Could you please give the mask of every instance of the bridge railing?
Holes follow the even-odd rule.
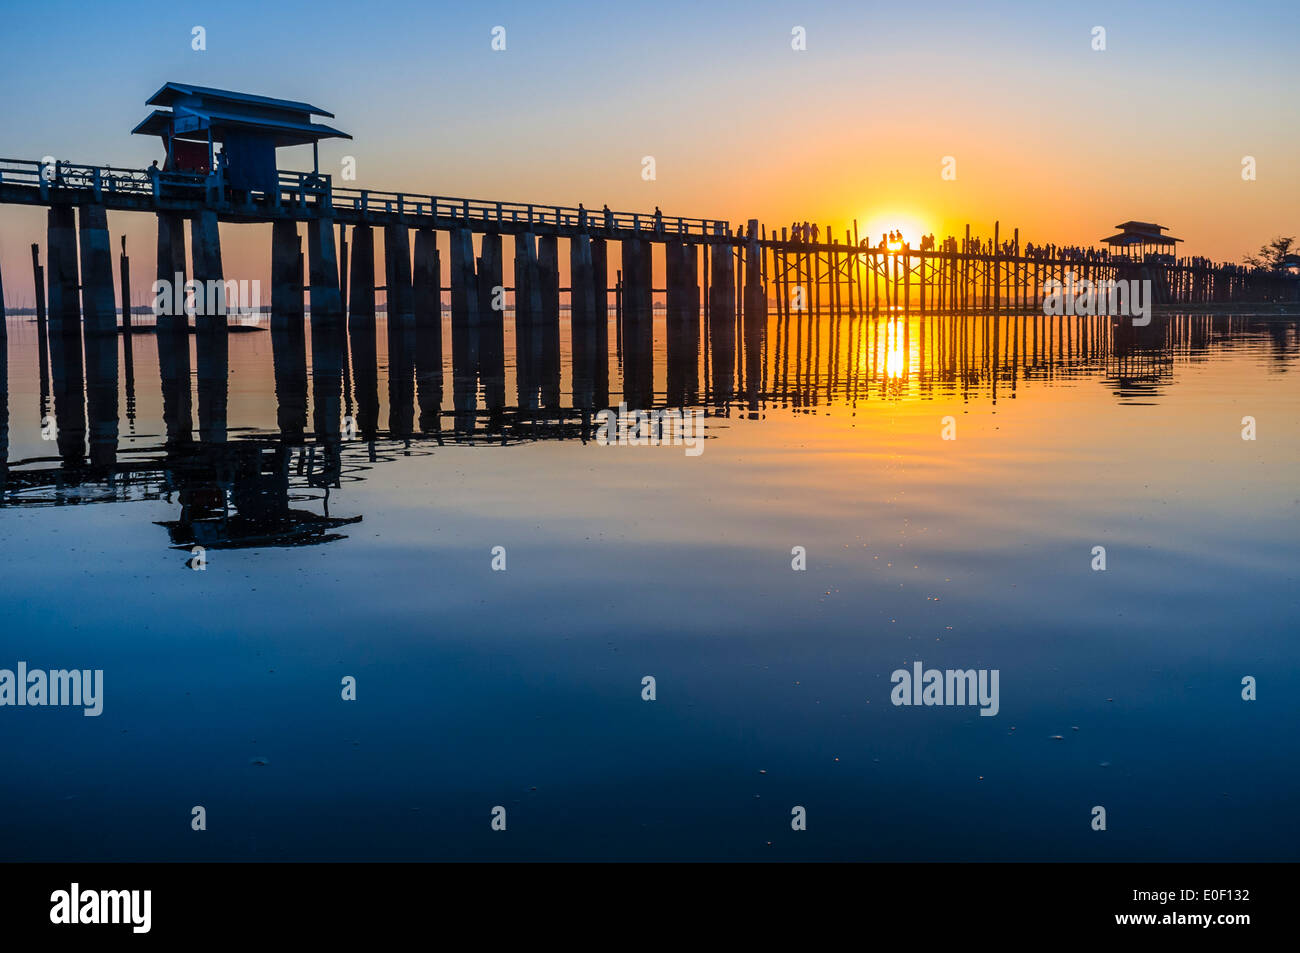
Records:
[[[331,205],[331,176],[319,173],[279,170],[278,175],[278,187],[276,192],[271,198],[274,206],[296,205],[302,207],[310,205],[322,205],[327,207]]]
[[[456,220],[564,227],[588,227],[595,230],[643,232],[650,234],[693,236],[730,234],[728,221],[589,209],[567,206],[487,201],[334,186],[329,174],[278,170],[275,192],[258,192],[276,207],[322,205],[330,207]],[[0,184],[17,184],[38,187],[45,198],[49,189],[92,190],[97,199],[105,194],[132,194],[165,199],[201,200],[220,206],[226,201],[227,182],[221,169],[212,174],[72,164],[59,161],[0,159]]]
[[[489,201],[342,187],[334,187],[333,192],[333,207],[365,212],[371,211],[477,222],[489,222],[579,227],[666,234],[695,235],[712,235],[724,233],[728,226],[727,221],[599,210],[563,206]]]
[[[164,188],[171,197],[201,197],[209,177],[199,173],[163,172],[156,169],[137,169],[69,163],[61,161],[0,159],[0,184],[15,184],[38,187],[44,196],[52,189],[90,190],[97,197],[125,194],[158,196]]]

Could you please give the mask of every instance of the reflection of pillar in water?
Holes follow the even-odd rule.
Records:
[[[156,339],[158,352],[164,422],[168,447],[188,443],[192,440],[193,414],[191,387],[190,335],[184,327],[179,328],[169,319],[166,327],[160,316]]]
[[[58,332],[51,331],[49,343],[50,351],[55,424],[59,453],[65,467],[76,468],[83,465],[86,433],[85,400],[82,358],[82,340],[78,327],[66,327]]]
[[[84,340],[85,353],[86,390],[90,464],[95,467],[108,468],[115,464],[119,432],[118,411],[118,343],[116,334],[88,334]]]
[[[277,422],[281,435],[287,443],[302,444],[307,424],[307,370],[305,332],[302,322],[271,328],[273,361],[277,407]]]
[[[220,443],[225,442],[227,438],[228,374],[228,331],[223,321],[221,325],[198,330],[195,335],[198,402],[198,422],[199,438],[201,442]]]
[[[313,314],[311,337],[313,428],[318,440],[333,444],[339,440],[342,420],[342,382],[345,340],[345,332],[339,320],[317,320]]]

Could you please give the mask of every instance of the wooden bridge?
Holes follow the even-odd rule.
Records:
[[[382,225],[403,223],[411,227],[449,230],[460,227],[511,234],[531,233],[571,237],[579,232],[615,239],[652,233],[685,241],[730,241],[727,221],[586,209],[579,207],[489,201],[341,187],[328,175],[315,172],[278,171],[278,188],[268,191],[231,189],[219,171],[211,175],[27,160],[0,159],[0,203],[39,205],[100,205],[109,210],[193,215],[211,209],[221,221],[240,222],[303,221],[324,217],[345,225]]]

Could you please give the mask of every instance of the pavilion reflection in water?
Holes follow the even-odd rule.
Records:
[[[1123,400],[1151,399],[1174,381],[1175,364],[1251,336],[1267,339],[1278,360],[1290,360],[1300,346],[1296,320],[1210,316],[1156,317],[1145,328],[1107,317],[994,316],[905,318],[827,314],[775,317],[760,329],[710,327],[699,348],[682,344],[688,333],[669,312],[663,325],[668,346],[657,352],[644,336],[616,334],[612,352],[575,341],[568,359],[570,402],[562,404],[559,342],[543,340],[508,368],[506,353],[520,354],[520,342],[476,340],[452,325],[451,408],[444,408],[443,328],[419,326],[398,313],[383,321],[362,311],[344,329],[272,320],[271,337],[278,433],[229,431],[229,330],[159,326],[156,335],[165,437],[159,446],[119,450],[119,386],[124,382],[127,416],[133,423],[136,382],[129,340],[39,327],[41,424],[53,439],[59,455],[10,461],[8,388],[0,392],[0,504],[14,506],[159,499],[180,505],[176,519],[160,522],[175,549],[309,545],[344,538],[343,528],[363,518],[330,514],[330,493],[388,457],[425,453],[450,441],[506,445],[537,440],[593,441],[598,410],[621,398],[633,409],[702,407],[707,415],[757,417],[774,408],[798,412],[881,400],[953,395],[997,401],[1032,383],[1089,374],[1103,381]],[[378,330],[386,331],[386,400],[381,398]],[[655,358],[664,359],[663,388],[656,388]],[[517,404],[504,400],[512,376]],[[386,403],[387,429],[379,427]]]

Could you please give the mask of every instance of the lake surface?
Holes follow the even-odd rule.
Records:
[[[608,385],[596,355],[574,355],[564,317],[557,361],[519,376],[509,318],[502,365],[479,379],[459,361],[448,320],[438,345],[379,321],[350,334],[139,335],[117,345],[42,339],[30,318],[8,318],[4,505],[0,505],[0,668],[103,670],[102,715],[70,707],[0,707],[0,856],[7,860],[825,859],[864,860],[1300,860],[1296,564],[1300,545],[1300,326],[1286,318],[1157,316],[1149,329],[1112,328],[1109,320],[992,317],[770,320],[762,336],[670,356],[665,314],[657,312],[652,353],[634,353],[610,320]],[[641,408],[652,401],[703,412],[703,447],[601,445],[591,411],[622,400]],[[928,668],[999,672],[998,708],[891,704],[892,672]],[[191,830],[193,806],[206,808],[207,830]],[[793,808],[806,809],[806,831],[791,830]],[[506,808],[506,831],[491,829],[494,807]],[[1243,700],[1243,678],[1256,679],[1257,700]]]

